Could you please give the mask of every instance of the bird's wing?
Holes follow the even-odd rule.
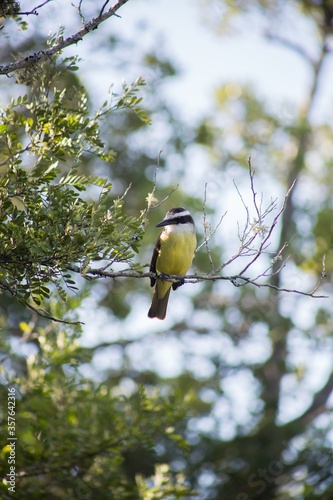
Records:
[[[158,239],[154,248],[154,249],[150,265],[150,272],[155,273],[156,273],[156,265],[157,257],[158,257],[161,245],[160,238],[158,238]],[[150,278],[150,283],[152,288],[155,285],[156,279],[154,278]]]

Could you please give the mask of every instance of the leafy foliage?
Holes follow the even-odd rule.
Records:
[[[30,296],[37,305],[50,296],[50,286],[56,286],[62,300],[66,298],[66,290],[76,290],[76,285],[71,270],[78,267],[84,277],[89,266],[98,261],[105,261],[108,267],[120,262],[129,263],[136,251],[143,232],[142,219],[123,215],[123,199],[114,199],[111,205],[109,199],[112,186],[107,180],[78,173],[78,168],[84,156],[89,154],[107,162],[113,161],[116,154],[112,151],[106,151],[100,137],[98,120],[108,112],[129,108],[142,119],[147,121],[144,111],[139,107],[140,99],[137,95],[138,89],[145,84],[141,78],[131,85],[123,84],[123,95],[110,103],[106,102],[92,119],[89,115],[87,97],[83,90],[50,88],[52,80],[46,67],[42,83],[34,89],[30,97],[26,95],[14,100],[2,111],[0,119],[0,155],[3,174],[0,181],[1,225],[0,288],[9,292],[23,303],[28,303]],[[90,201],[89,196],[97,190],[99,194],[95,201]],[[60,76],[56,71],[54,79]],[[63,176],[62,170],[69,171]]]
[[[175,431],[175,425],[184,415],[185,408],[177,396],[171,395],[163,399],[156,394],[148,395],[142,387],[129,398],[117,396],[113,387],[103,383],[97,386],[79,372],[79,366],[90,361],[90,354],[77,343],[79,331],[73,327],[71,332],[62,330],[59,326],[29,329],[29,325],[21,324],[22,330],[28,340],[37,339],[38,352],[28,355],[26,374],[7,380],[7,385],[0,385],[1,401],[7,401],[8,388],[15,388],[16,402],[16,485],[15,498],[74,498],[83,494],[88,498],[113,498],[118,500],[130,498],[179,498],[190,492],[179,478],[166,480],[168,467],[161,468],[161,459],[156,452],[156,445],[166,440],[174,446],[185,449]],[[7,419],[1,419],[1,456],[0,474],[6,478],[7,460],[10,449],[7,438]],[[4,480],[0,486],[1,498],[8,498],[8,484]],[[132,457],[139,453],[141,457],[140,469],[133,468]],[[143,479],[148,476],[153,476],[150,487]],[[154,463],[159,470],[154,480]]]
[[[13,15],[17,14],[20,8],[20,3],[13,0],[3,0],[3,1],[0,7],[0,15],[5,17],[6,16]]]

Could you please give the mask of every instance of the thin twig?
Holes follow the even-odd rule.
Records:
[[[44,2],[39,5],[35,7],[30,11],[23,12],[21,11],[15,14],[16,15],[37,15],[35,16],[39,15],[38,10],[39,9],[43,7],[45,5],[51,2],[53,0],[45,0]]]
[[[64,324],[73,325],[83,325],[84,323],[80,321],[75,321],[65,320],[58,318],[55,317],[51,315],[44,310],[40,308],[33,307],[30,303],[26,302],[23,304],[31,310],[37,313],[39,316],[52,321]]]
[[[157,187],[157,179],[158,173],[160,166],[160,162],[162,151],[161,149],[158,155],[156,166],[154,174],[153,188],[151,192],[147,195],[146,199],[147,203],[147,207],[142,211],[140,217],[143,221],[144,226],[146,224],[148,213],[153,209],[160,207],[178,188],[180,184],[177,184],[159,203],[155,195]]]
[[[80,0],[78,6],[75,6],[72,2],[71,4],[78,12],[79,15],[81,20],[82,24],[85,24],[85,18],[82,12],[82,10],[81,8],[83,0]]]
[[[261,254],[271,236],[274,229],[277,224],[279,219],[285,208],[288,199],[297,181],[297,179],[295,179],[285,195],[284,201],[281,208],[275,217],[265,237],[259,247],[256,254],[252,260],[247,264],[239,274],[241,275],[245,273],[253,264],[258,258]]]
[[[101,17],[103,13],[107,4],[109,3],[109,0],[106,0],[103,5],[100,11],[99,17],[100,15]]]
[[[29,150],[32,145],[32,142],[30,142],[26,147],[22,149],[17,151],[14,153],[10,153],[8,157],[0,163],[0,167],[5,165],[12,159],[19,155],[24,153]]]
[[[203,244],[206,248],[206,252],[211,265],[212,272],[214,272],[215,267],[213,262],[212,257],[208,243],[211,236],[211,229],[210,225],[207,220],[206,204],[207,196],[207,183],[205,183],[204,195],[203,210],[203,221],[204,237],[204,241],[202,245],[195,250],[198,251]]]
[[[210,250],[209,243],[210,240],[214,235],[221,224],[224,218],[227,213],[227,211],[221,216],[219,221],[212,231],[211,226],[207,219],[206,203],[207,199],[207,184],[206,182],[204,191],[203,212],[203,223],[202,221],[204,232],[204,241],[196,248],[195,253],[196,253],[204,246],[206,247],[206,251],[211,265],[212,272],[214,272],[215,268]]]
[[[248,160],[248,164],[250,180],[250,184],[253,197],[253,204],[255,208],[260,226],[261,226],[261,204],[260,206],[260,210],[259,208],[256,201],[256,196],[257,194],[254,187],[254,180],[255,172],[252,168],[251,161],[251,156]]]
[[[238,237],[241,243],[243,244],[247,235],[248,233],[249,235],[250,221],[250,215],[248,206],[246,205],[242,195],[235,181],[233,179],[233,183],[239,196],[244,208],[246,212],[246,221],[244,227],[243,233],[241,236],[239,229],[239,224],[238,227]]]

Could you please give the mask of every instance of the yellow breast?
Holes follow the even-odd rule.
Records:
[[[161,246],[156,264],[156,270],[158,274],[163,273],[171,275],[177,275],[181,276],[185,275],[191,265],[196,247],[196,237],[194,231],[183,231],[177,226],[170,226],[171,229],[162,232],[161,237]]]

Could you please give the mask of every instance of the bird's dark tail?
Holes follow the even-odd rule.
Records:
[[[148,312],[148,317],[153,318],[157,317],[157,318],[162,320],[165,318],[166,314],[169,297],[171,288],[168,289],[163,298],[159,298],[158,295],[158,291],[156,286],[154,292],[154,293],[152,301],[151,306]]]

